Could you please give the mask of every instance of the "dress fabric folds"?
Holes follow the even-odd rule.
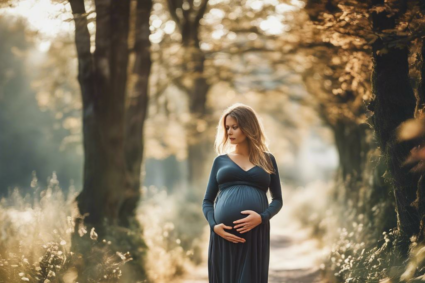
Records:
[[[226,154],[218,156],[214,159],[203,203],[203,212],[210,226],[210,238],[208,250],[208,275],[210,283],[267,283],[270,254],[270,219],[279,212],[282,206],[282,195],[278,169],[275,158],[271,153],[267,153],[272,162],[275,172],[270,175],[259,166],[255,166],[245,171]],[[214,225],[222,223],[233,227],[237,225],[232,222],[250,216],[240,212],[245,210],[253,210],[261,216],[262,223],[251,230],[242,234],[234,229],[225,229],[225,231],[246,239],[246,243],[234,243],[223,238],[214,232]],[[269,189],[272,200],[270,205],[266,194]]]

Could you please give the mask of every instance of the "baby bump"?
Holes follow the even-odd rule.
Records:
[[[220,192],[220,194],[216,202],[214,212],[214,217],[217,224],[222,223],[229,226],[235,226],[234,221],[247,217],[250,214],[242,214],[241,211],[248,210],[252,210],[258,213],[261,213],[268,208],[268,200],[265,192],[250,186],[244,185],[235,185]]]

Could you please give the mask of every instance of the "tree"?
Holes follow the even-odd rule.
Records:
[[[83,0],[70,0],[75,23],[75,41],[78,58],[78,79],[81,90],[83,105],[84,174],[83,189],[76,199],[80,213],[84,218],[85,223],[96,228],[96,232],[102,239],[112,234],[110,227],[122,227],[113,231],[121,231],[121,244],[134,251],[132,255],[136,263],[141,260],[142,252],[136,252],[143,248],[143,243],[133,243],[131,237],[126,229],[138,225],[134,217],[135,210],[140,197],[140,171],[143,154],[143,125],[147,112],[148,97],[147,92],[150,69],[149,36],[149,18],[152,2],[141,0],[136,2],[128,0],[110,1],[99,0],[94,2],[96,15],[95,52],[91,52],[90,32],[87,25],[89,12],[87,12]],[[145,278],[143,267],[135,265],[132,271],[133,280]],[[128,67],[133,62],[131,77],[135,82],[133,90],[127,100],[127,91],[129,82]],[[132,3],[136,5],[136,14],[132,16],[130,12]],[[74,237],[75,245],[78,249],[78,237]],[[130,28],[134,20],[134,31]],[[130,49],[129,42],[134,43]]]
[[[173,83],[186,93],[188,97],[190,118],[187,124],[187,155],[189,171],[189,182],[195,186],[204,172],[204,167],[207,150],[212,143],[207,139],[202,139],[199,134],[207,128],[206,117],[208,113],[206,105],[207,97],[210,86],[204,72],[205,55],[200,46],[200,22],[204,15],[207,9],[208,0],[203,0],[198,3],[194,1],[167,0],[167,3],[170,14],[181,34],[181,42],[184,52],[182,73],[182,80],[174,80]]]
[[[385,156],[392,182],[396,204],[398,228],[405,239],[405,244],[401,248],[406,255],[410,237],[418,233],[419,229],[419,222],[417,211],[411,205],[415,199],[418,177],[410,175],[406,168],[401,166],[402,162],[406,159],[413,146],[411,142],[397,143],[395,132],[398,126],[409,119],[414,118],[416,103],[416,99],[410,83],[408,58],[409,50],[407,45],[397,46],[386,45],[382,38],[378,38],[372,45],[374,66],[372,77],[372,82],[375,97],[368,108],[374,112],[372,120],[381,149]],[[372,11],[372,17],[373,29],[377,32],[395,28],[398,17],[407,11],[407,2],[400,1],[391,16],[388,11]],[[372,1],[374,6],[379,8],[385,1]]]
[[[393,214],[384,214],[377,219],[386,221],[377,228],[370,224],[371,232],[384,233],[385,243],[375,242],[376,238],[366,234],[362,237],[362,241],[368,242],[365,255],[356,254],[355,249],[349,249],[353,258],[349,268],[343,266],[339,271],[355,282],[364,282],[364,278],[376,280],[376,269],[367,267],[377,261],[377,269],[399,265],[403,266],[403,261],[407,258],[409,249],[424,239],[422,233],[424,209],[422,176],[411,172],[405,161],[421,139],[400,139],[399,131],[406,123],[423,111],[423,56],[422,52],[423,22],[423,15],[420,11],[419,1],[319,1],[311,0],[307,6],[311,18],[320,30],[324,41],[329,42],[348,58],[356,52],[365,54],[365,60],[371,59],[372,69],[369,96],[366,92],[363,98],[368,107],[367,121],[372,127],[374,140],[370,140],[370,149],[366,156],[373,156],[368,161],[364,170],[374,171],[371,177],[372,183],[364,183],[369,192],[362,195],[367,215],[374,216],[373,209],[394,202],[396,226],[395,233],[390,232],[392,240],[387,237]],[[384,272],[385,276],[398,280],[401,274],[399,270],[391,274]],[[366,71],[358,73],[367,76],[360,81],[365,81],[371,72]],[[377,224],[376,217],[367,218]],[[371,161],[378,165],[371,169]],[[340,90],[344,90],[343,83]]]

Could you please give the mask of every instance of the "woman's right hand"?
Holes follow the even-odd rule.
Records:
[[[232,227],[231,226],[227,226],[222,223],[214,226],[214,232],[223,238],[234,243],[236,243],[240,242],[245,243],[246,241],[245,239],[232,234],[225,231],[224,229],[232,229]]]

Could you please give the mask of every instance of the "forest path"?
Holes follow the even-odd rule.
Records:
[[[290,212],[291,208],[289,204],[288,208],[284,206],[280,212],[271,219],[271,239],[269,274],[269,283],[317,283],[322,282],[320,274],[320,265],[324,257],[330,252],[325,248],[320,247],[320,243],[316,238],[311,238],[307,229],[303,228],[290,217]],[[208,283],[207,254],[207,248],[204,252],[204,263],[196,268],[190,269],[190,272],[177,283]],[[208,246],[208,241],[205,245]]]

